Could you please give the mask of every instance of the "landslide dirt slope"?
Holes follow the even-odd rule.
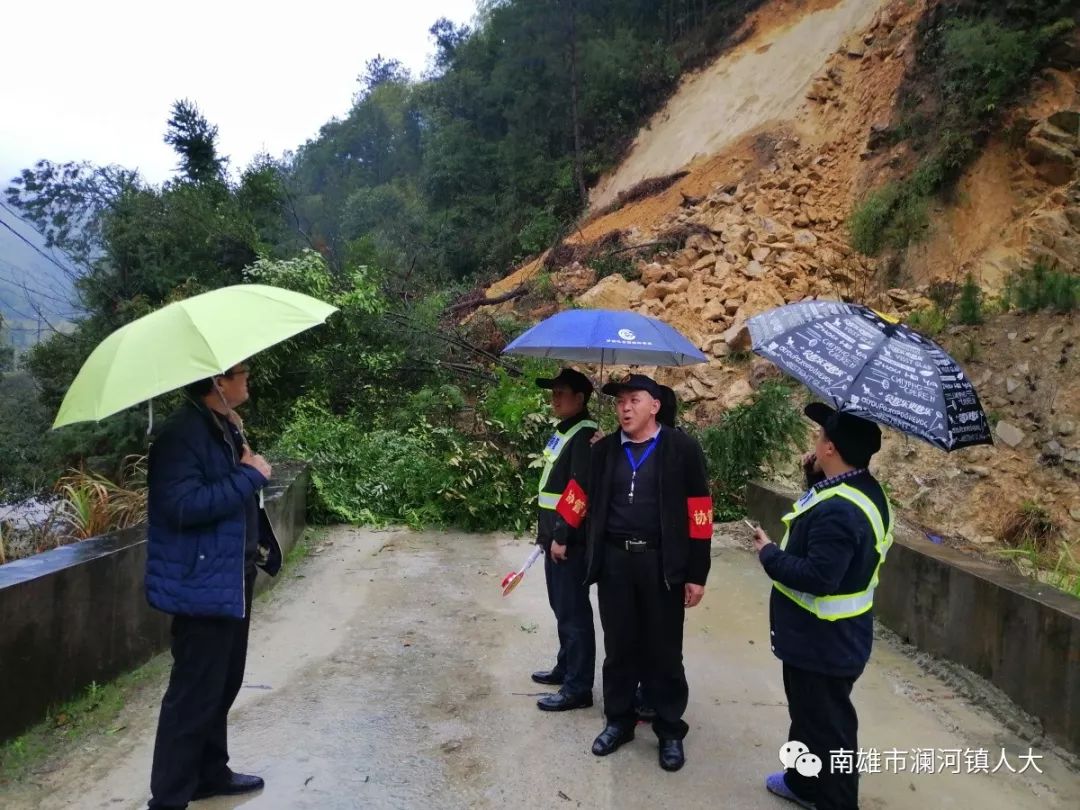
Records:
[[[745,42],[706,69],[686,77],[666,107],[639,134],[625,160],[615,172],[600,181],[590,195],[593,210],[614,202],[617,195],[645,179],[675,172],[695,159],[713,155],[744,135],[771,122],[792,119],[803,102],[811,80],[830,55],[840,47],[851,33],[866,27],[883,4],[883,0],[815,0],[811,2],[778,2],[767,5],[749,19],[745,27],[754,32]]]
[[[1080,152],[1080,71],[1077,66],[1045,70],[966,174],[949,204],[939,203],[926,236],[903,256],[878,262],[852,250],[845,222],[859,199],[911,161],[903,148],[879,144],[876,134],[895,121],[898,91],[914,60],[916,28],[933,0],[777,0],[762,6],[745,22],[751,36],[702,72],[685,79],[669,104],[638,137],[624,164],[593,191],[594,208],[562,246],[526,264],[487,291],[492,298],[529,285],[531,294],[486,310],[539,319],[568,304],[640,311],[674,324],[710,355],[710,363],[684,370],[656,369],[657,377],[675,387],[691,419],[707,423],[744,398],[772,372],[767,364],[742,359],[743,322],[763,309],[811,297],[845,298],[905,317],[930,305],[935,291],[972,273],[989,293],[999,292],[1009,273],[1036,261],[1080,273],[1080,185],[1075,161]],[[1080,389],[1076,372],[1080,329],[1070,315],[994,315],[979,327],[950,327],[940,338],[966,367],[1007,442],[950,456],[891,435],[879,462],[880,472],[911,517],[957,546],[993,548],[1011,520],[1033,503],[1046,509],[1053,529],[1047,550],[1069,549],[1080,528]],[[622,272],[598,276],[596,256],[627,259]],[[667,185],[648,179],[678,171],[684,174]]]

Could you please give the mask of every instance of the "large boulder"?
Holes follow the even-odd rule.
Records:
[[[731,351],[746,351],[750,349],[751,345],[751,339],[748,328],[745,323],[737,321],[723,333],[723,337],[724,341]]]
[[[718,298],[714,298],[706,303],[700,314],[701,318],[706,321],[717,321],[725,319],[728,314],[727,309],[722,300]]]
[[[1076,143],[1077,137],[1075,126],[1069,119],[1067,113],[1056,113],[1052,118],[1038,123],[1028,134],[1029,139],[1039,139],[1063,146],[1067,149],[1071,149]],[[1060,127],[1052,121],[1055,120],[1060,121],[1065,127]]]
[[[688,289],[690,282],[685,278],[678,278],[673,281],[667,282],[658,282],[651,284],[644,290],[644,299],[665,299],[672,295],[684,292]]]
[[[1028,138],[1026,149],[1026,155],[1028,162],[1035,166],[1037,174],[1044,180],[1054,185],[1063,185],[1075,178],[1076,158],[1071,149],[1065,146],[1040,137],[1033,137]]]
[[[732,383],[724,394],[722,398],[725,408],[732,408],[745,402],[753,396],[753,390],[749,382],[743,379],[738,379]]]
[[[649,264],[642,268],[641,275],[641,283],[647,286],[657,282],[673,280],[676,276],[675,269],[654,262]]]
[[[745,295],[743,303],[736,314],[736,321],[744,321],[754,315],[773,308],[782,306],[786,303],[784,297],[770,281],[765,279],[758,279],[747,284],[745,288]]]
[[[579,297],[577,302],[582,306],[588,308],[623,310],[629,310],[636,304],[641,302],[645,287],[635,282],[629,282],[619,274],[612,274],[602,279],[594,286]]]

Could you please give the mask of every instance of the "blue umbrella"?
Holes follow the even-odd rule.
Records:
[[[937,343],[902,324],[888,320],[867,307],[834,301],[811,301],[784,306],[757,315],[747,321],[754,351],[772,362],[838,408],[897,429],[948,451],[979,444],[992,444],[990,428],[974,388],[958,364]]]
[[[561,312],[542,321],[511,342],[502,352],[509,354],[564,360],[569,362],[631,365],[680,366],[707,362],[707,357],[674,328],[656,319],[628,311],[576,309]]]

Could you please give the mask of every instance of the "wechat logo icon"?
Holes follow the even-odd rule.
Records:
[[[808,778],[817,777],[822,769],[822,761],[817,755],[810,753],[808,747],[801,742],[792,740],[786,743],[780,748],[778,754],[781,764],[787,769],[795,769],[800,775]]]

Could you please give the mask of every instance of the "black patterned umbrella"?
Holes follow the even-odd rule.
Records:
[[[748,321],[753,351],[771,361],[839,409],[896,429],[948,451],[979,444],[992,444],[990,428],[974,388],[956,361],[931,339],[866,307],[837,301],[809,301],[781,307],[756,315]]]

